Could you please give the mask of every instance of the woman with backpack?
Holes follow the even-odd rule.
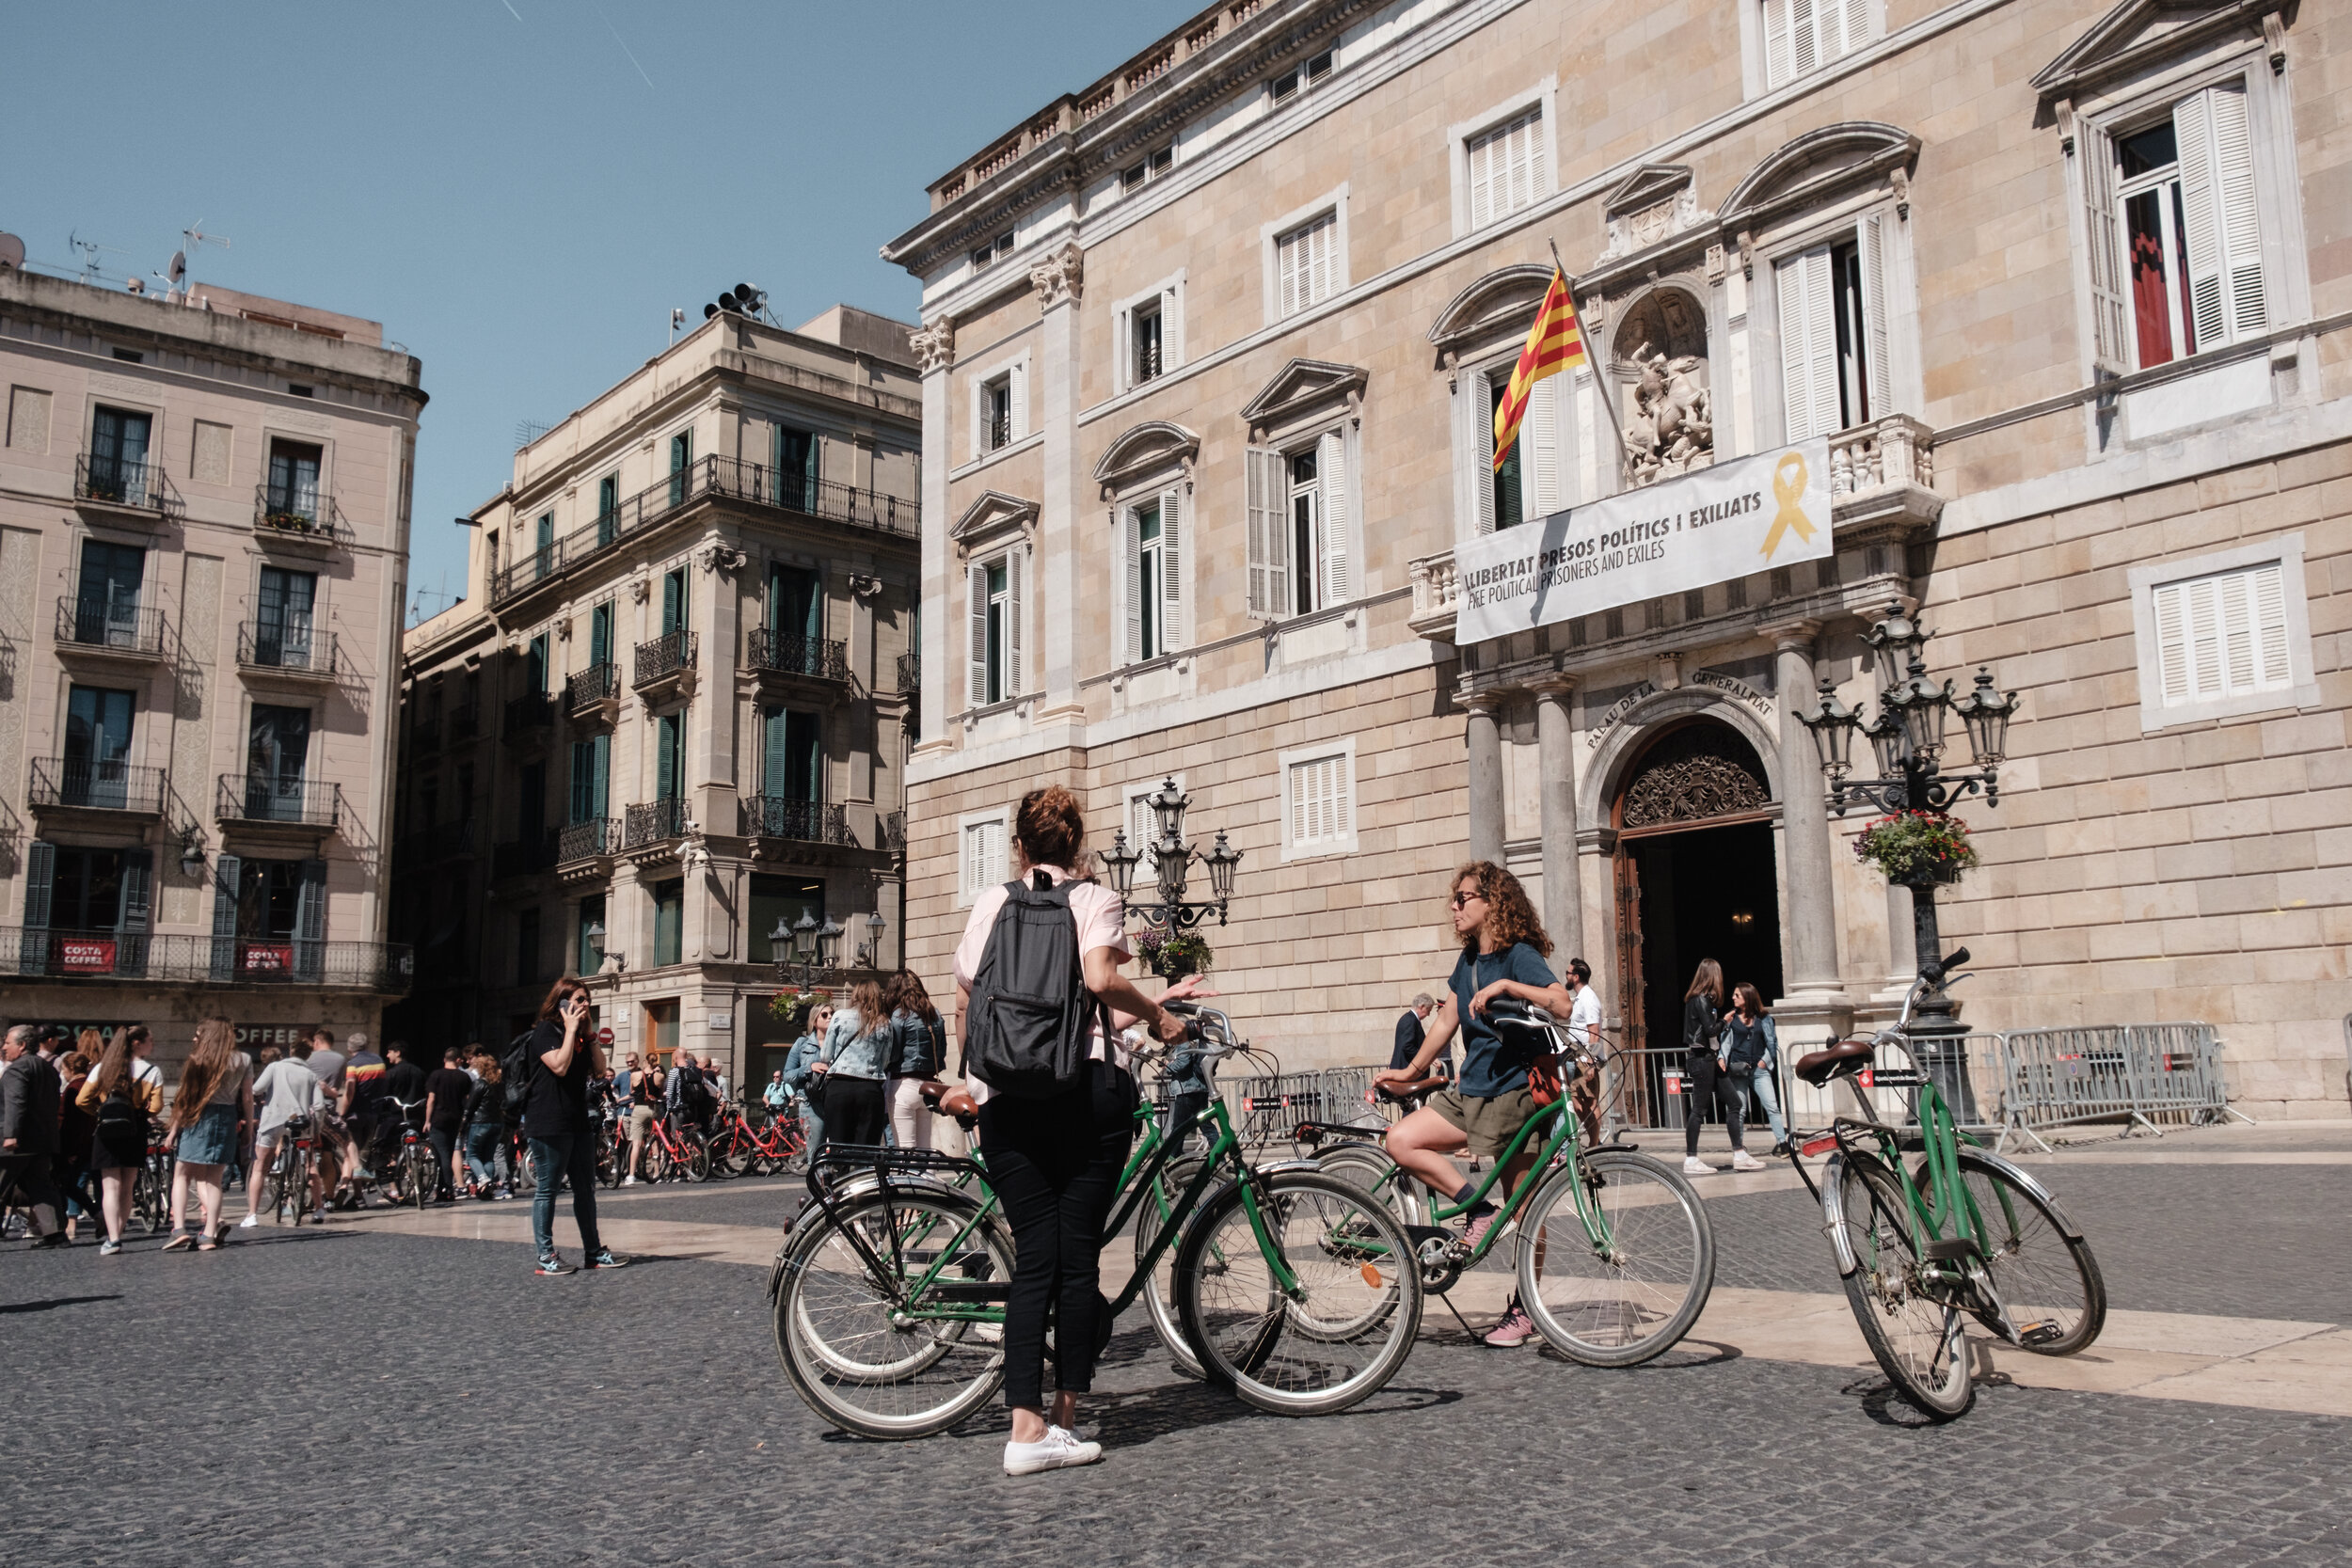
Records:
[[[893,1038],[887,1105],[891,1129],[899,1148],[932,1148],[932,1118],[921,1097],[921,1085],[939,1076],[946,1060],[945,1024],[921,981],[912,971],[901,970],[894,976],[883,993]]]
[[[1751,1171],[1764,1167],[1744,1150],[1744,1109],[1724,1053],[1727,1045],[1723,1017],[1726,990],[1719,963],[1710,957],[1700,960],[1685,998],[1683,1025],[1686,1154],[1685,1170],[1688,1174],[1712,1174],[1718,1169],[1698,1157],[1698,1140],[1709,1105],[1721,1106],[1733,1151],[1733,1168]]]
[[[135,1180],[145,1162],[151,1117],[163,1109],[160,1076],[141,1072],[141,1058],[150,1045],[144,1027],[118,1028],[96,1069],[76,1097],[78,1105],[94,1116],[89,1165],[99,1179],[105,1232],[100,1256],[112,1256],[121,1251],[121,1236]]]
[[[1183,1040],[1186,1026],[1119,973],[1130,954],[1120,895],[1085,875],[1084,823],[1077,800],[1068,788],[1051,784],[1022,797],[1011,833],[1021,882],[985,890],[976,900],[953,960],[966,1062],[989,1177],[1016,1241],[1004,1330],[1005,1397],[1013,1419],[1003,1467],[1013,1475],[1096,1463],[1103,1450],[1075,1433],[1077,1396],[1089,1390],[1094,1361],[1111,1328],[1099,1288],[1101,1234],[1131,1142],[1139,1093],[1116,1034],[1129,1023],[1143,1022],[1160,1041]],[[1058,1079],[1015,1078],[996,1053],[1011,1012],[995,999],[998,990],[1048,999],[1075,979],[1088,996],[1064,995],[1061,1002],[1098,1004],[1083,1070],[1063,1088]],[[1074,930],[1078,973],[1036,976],[998,972],[1015,944],[995,940],[1000,928],[1020,934],[1023,953],[1038,950],[1035,936]],[[1056,1392],[1049,1419],[1041,1386],[1044,1338],[1049,1310],[1057,1323]],[[1179,985],[1162,999],[1197,994],[1192,985]]]
[[[830,1025],[825,1047],[811,1069],[821,1084],[822,1111],[828,1142],[863,1146],[880,1145],[887,1119],[885,1085],[893,1042],[889,1015],[878,982],[866,980],[852,985],[847,1006],[835,1011]]]

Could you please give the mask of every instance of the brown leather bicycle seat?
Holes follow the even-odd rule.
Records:
[[[968,1123],[977,1116],[977,1105],[968,1091],[958,1088],[945,1091],[935,1101],[938,1112]]]
[[[920,1096],[926,1104],[935,1108],[939,1106],[944,1097],[950,1092],[947,1084],[934,1080],[927,1080],[918,1085]]]
[[[1451,1085],[1450,1080],[1440,1076],[1431,1076],[1401,1083],[1386,1083],[1375,1085],[1375,1091],[1381,1098],[1396,1101],[1417,1099]]]
[[[1854,1038],[1837,1042],[1823,1050],[1808,1053],[1796,1060],[1792,1069],[1800,1078],[1818,1086],[1843,1073],[1857,1071],[1870,1064],[1875,1052],[1875,1042],[1866,1038]]]

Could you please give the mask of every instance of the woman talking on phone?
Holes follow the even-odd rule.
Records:
[[[534,1184],[532,1217],[539,1275],[556,1277],[575,1271],[561,1260],[553,1241],[553,1212],[559,1183],[568,1180],[586,1268],[619,1268],[625,1263],[600,1243],[596,1209],[596,1148],[590,1132],[589,1087],[603,1075],[606,1065],[591,1026],[589,992],[576,976],[559,978],[542,1004],[529,1046],[529,1073],[523,1122]]]

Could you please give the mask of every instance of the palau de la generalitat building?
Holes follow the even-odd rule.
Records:
[[[0,1022],[148,1023],[167,1069],[183,1057],[199,1018],[230,1016],[246,1047],[290,1043],[311,1024],[376,1038],[383,1008],[411,983],[409,950],[386,941],[384,894],[399,619],[405,580],[414,440],[424,403],[420,362],[373,321],[203,285],[140,294],[0,264],[0,394],[8,402],[0,467]],[[0,235],[0,261],[23,257]]]
[[[1908,898],[1851,852],[1870,810],[1830,816],[1805,717],[1825,676],[1848,705],[1876,709],[1864,628],[1899,599],[1920,602],[1930,670],[1966,691],[1980,663],[2019,696],[1996,808],[1962,801],[1984,863],[1942,896],[1945,941],[1975,951],[1964,1018],[1977,1030],[2201,1020],[2220,1032],[2233,1102],[2256,1114],[2342,1114],[2352,825],[2344,651],[2352,581],[2352,11],[2310,4],[2065,0],[1666,0],[1640,10],[1481,0],[1246,0],[1209,8],[1103,78],[1023,118],[930,187],[930,214],[884,249],[922,282],[924,574],[922,740],[910,768],[910,953],[939,982],[975,890],[1005,876],[1008,810],[1036,782],[1065,781],[1087,800],[1098,849],[1166,776],[1189,791],[1195,838],[1224,829],[1245,855],[1213,974],[1240,1022],[1290,1068],[1385,1060],[1395,1010],[1447,974],[1446,873],[1470,856],[1501,857],[1531,886],[1563,958],[1581,953],[1623,1038],[1669,1043],[1700,956],[1756,984],[1799,1037],[1889,1019],[1913,963]],[[1572,281],[1589,362],[1537,385],[1507,461],[1493,466],[1492,416],[1551,275],[1555,245]],[[1607,534],[1591,565],[1531,598],[1460,571]]]

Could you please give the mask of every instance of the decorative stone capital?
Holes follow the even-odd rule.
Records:
[[[882,579],[878,576],[851,573],[848,578],[848,584],[852,596],[863,599],[871,599],[882,592],[883,585]]]
[[[650,572],[641,565],[632,574],[628,583],[632,603],[644,604],[649,597],[651,582]]]
[[[948,369],[953,362],[955,325],[951,317],[943,317],[930,325],[917,328],[911,334],[910,341],[920,373],[926,376]]]
[[[1491,716],[1499,713],[1503,704],[1504,692],[1491,687],[1461,690],[1456,699],[1464,709]]]
[[[1801,651],[1811,657],[1815,641],[1821,628],[1820,621],[1801,620],[1774,624],[1763,628],[1764,634],[1771,639],[1778,652]]]
[[[1579,684],[1576,676],[1563,672],[1554,672],[1530,680],[1527,684],[1528,689],[1541,697],[1565,701],[1574,691]]]
[[[1062,304],[1076,304],[1080,301],[1083,268],[1083,250],[1074,243],[1071,242],[1032,266],[1029,274],[1041,314]]]

